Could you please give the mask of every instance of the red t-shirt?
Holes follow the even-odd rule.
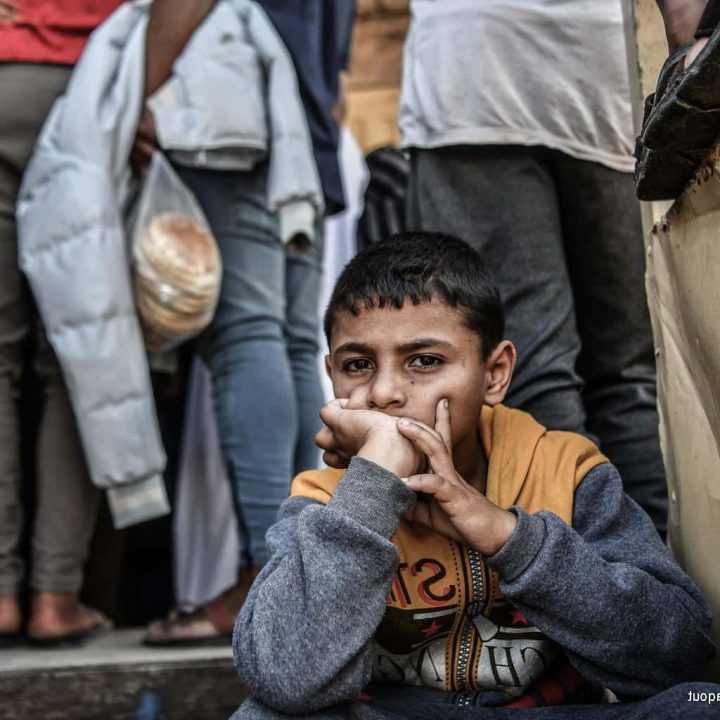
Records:
[[[100,24],[120,5],[123,0],[17,0],[19,7],[19,18],[11,23],[0,23],[0,62],[44,63],[74,65],[79,58],[92,31]]]

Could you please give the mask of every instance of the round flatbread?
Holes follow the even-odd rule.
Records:
[[[207,229],[192,219],[178,213],[160,213],[138,235],[135,246],[134,293],[143,331],[146,347],[153,351],[165,349],[202,331],[212,320],[220,289],[222,269],[220,255],[215,240]]]

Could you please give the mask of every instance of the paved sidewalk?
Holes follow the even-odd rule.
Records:
[[[0,720],[26,720],[37,718],[48,720],[224,720],[244,701],[246,691],[234,668],[230,647],[186,648],[154,648],[141,645],[143,629],[116,631],[79,648],[44,650],[24,644],[11,649],[0,650]]]
[[[143,629],[122,629],[94,640],[78,648],[60,649],[38,649],[29,644],[24,644],[8,649],[0,650],[0,676],[9,672],[79,668],[100,668],[104,666],[191,663],[195,661],[219,661],[226,660],[232,667],[232,652],[230,646],[183,648],[155,648],[143,645],[141,641],[144,633]]]

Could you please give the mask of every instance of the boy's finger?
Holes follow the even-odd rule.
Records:
[[[456,475],[452,457],[443,439],[438,433],[422,423],[406,418],[401,418],[397,424],[398,431],[405,437],[411,440],[416,447],[427,457],[434,472],[444,474],[449,477]]]
[[[412,424],[416,426],[421,430],[425,432],[432,437],[435,441],[444,446],[445,445],[444,440],[442,436],[437,430],[422,422],[413,418],[400,418],[401,421],[407,421]]]
[[[427,448],[432,448],[435,454],[447,451],[444,441],[440,434],[436,431],[423,423],[409,418],[400,418],[397,422],[398,429],[409,439],[423,443],[423,447],[420,448],[424,453]]]
[[[429,506],[427,503],[416,502],[406,514],[403,519],[414,525],[426,526],[426,527],[430,525],[430,515],[428,510]]]
[[[323,453],[323,461],[328,466],[337,469],[344,469],[348,467],[349,461],[345,456],[336,452],[328,451]]]
[[[452,487],[443,476],[434,473],[432,474],[417,474],[409,477],[403,480],[409,488],[418,494],[422,493],[433,496],[439,502],[444,502],[450,499],[450,494]]]
[[[318,447],[324,450],[330,450],[335,447],[336,441],[333,432],[325,425],[318,431],[315,437],[315,442]]]
[[[446,446],[450,451],[452,447],[451,416],[450,417],[449,402],[447,399],[441,399],[436,408],[436,416],[435,429],[443,439]]]
[[[332,425],[337,422],[337,418],[342,408],[339,400],[336,399],[324,404],[320,410],[320,417],[326,425]]]

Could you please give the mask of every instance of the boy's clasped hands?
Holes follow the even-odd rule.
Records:
[[[363,408],[353,408],[351,400],[343,398],[330,401],[321,410],[320,415],[324,425],[316,437],[316,443],[324,451],[323,460],[331,467],[346,468],[353,456],[368,460],[398,475],[418,496],[418,500],[403,519],[412,524],[427,527],[440,534],[488,556],[497,552],[511,536],[517,523],[516,516],[489,501],[481,491],[467,482],[456,470],[452,453],[451,416],[448,400],[441,399],[436,406],[434,428],[410,417],[395,417],[382,412]]]

